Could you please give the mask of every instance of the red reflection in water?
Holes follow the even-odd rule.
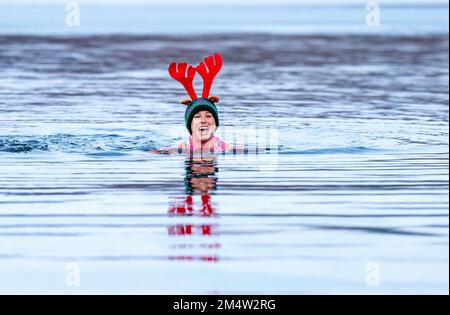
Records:
[[[216,209],[213,205],[211,196],[209,192],[216,189],[217,176],[216,176],[217,170],[214,159],[203,159],[199,160],[193,160],[186,162],[186,175],[185,179],[186,189],[186,195],[182,196],[171,197],[169,201],[168,217],[185,217],[186,219],[198,217],[202,218],[217,217]],[[219,261],[218,253],[208,253],[221,248],[221,244],[216,241],[215,237],[219,235],[218,224],[214,223],[206,223],[196,224],[187,222],[167,226],[169,237],[179,237],[181,241],[170,247],[175,250],[190,251],[194,252],[200,249],[208,254],[195,255],[191,254],[181,255],[174,255],[168,256],[170,260],[198,261],[213,262]],[[201,242],[197,241],[200,236]]]
[[[173,197],[169,205],[168,215],[179,215],[177,216],[186,215],[211,216],[215,215],[214,214],[214,209],[211,203],[211,196],[207,194],[201,196],[201,208],[195,210],[194,212],[193,197],[191,195],[183,197]]]

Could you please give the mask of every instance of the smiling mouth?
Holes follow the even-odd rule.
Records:
[[[201,134],[207,134],[209,131],[209,127],[205,126],[201,127],[200,126],[199,130]]]

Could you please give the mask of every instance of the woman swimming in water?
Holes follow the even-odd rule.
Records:
[[[190,135],[189,139],[176,145],[176,146],[159,150],[155,150],[150,152],[163,154],[178,153],[191,153],[195,152],[204,153],[231,152],[241,151],[245,149],[240,146],[232,146],[227,144],[214,135],[219,125],[219,116],[216,104],[220,99],[216,96],[209,96],[213,80],[222,67],[222,58],[218,52],[213,55],[206,58],[196,67],[183,63],[178,64],[174,63],[170,64],[168,71],[172,78],[181,83],[190,97],[190,99],[181,100],[181,103],[187,106],[185,113],[185,123]],[[193,86],[193,82],[196,72],[202,77],[204,82],[202,97],[198,98]]]

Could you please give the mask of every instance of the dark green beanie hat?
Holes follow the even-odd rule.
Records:
[[[219,126],[219,117],[217,108],[214,102],[213,102],[207,98],[197,98],[188,104],[188,105],[185,112],[185,120],[186,126],[189,131],[190,134],[192,134],[191,125],[192,120],[196,113],[203,110],[209,111],[213,116],[217,127]]]

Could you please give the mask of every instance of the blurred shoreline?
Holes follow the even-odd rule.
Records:
[[[55,35],[116,34],[219,34],[259,33],[282,34],[360,34],[369,35],[376,34],[389,35],[448,34],[449,30],[448,5],[436,3],[402,4],[385,4],[379,6],[379,26],[367,26],[367,18],[370,13],[365,4],[357,5],[285,5],[281,6],[265,5],[185,5],[123,5],[115,4],[107,5],[79,4],[79,26],[67,25],[67,16],[71,14],[71,10],[66,8],[64,3],[56,5],[0,5],[0,34]]]

